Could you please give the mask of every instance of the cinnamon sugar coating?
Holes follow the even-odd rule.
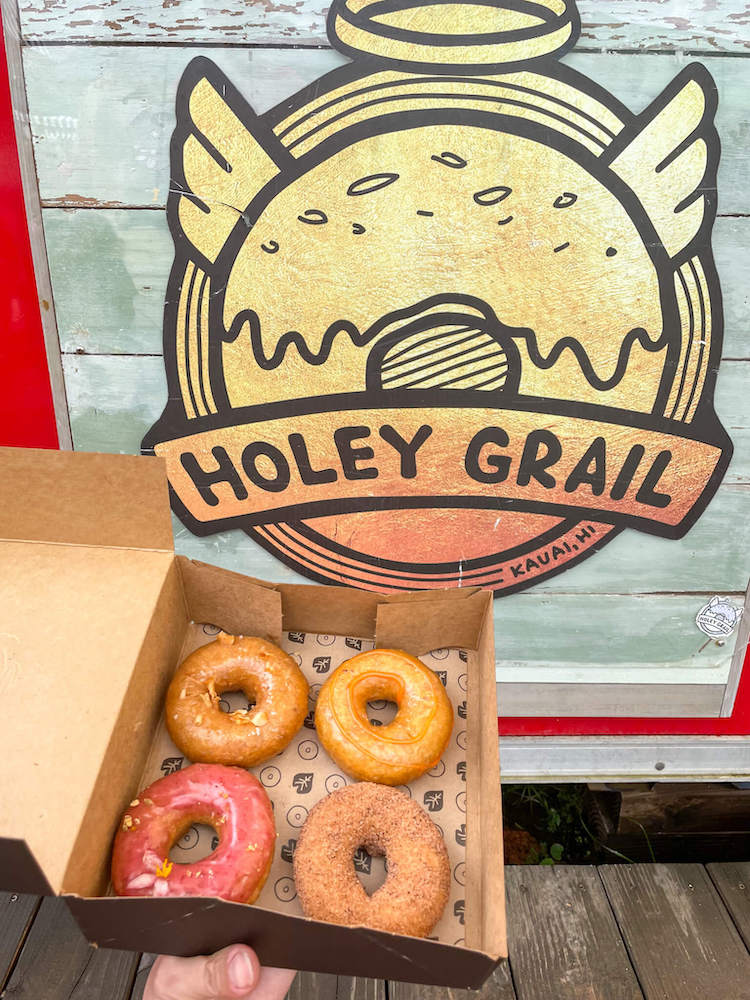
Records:
[[[372,783],[362,782],[342,788],[318,802],[311,811],[300,834],[294,857],[294,872],[299,899],[306,915],[315,919],[348,925],[362,925],[391,932],[423,937],[430,933],[440,918],[449,897],[451,875],[447,851],[440,832],[421,807],[398,789]],[[369,897],[355,874],[353,855],[361,845],[372,855],[386,856],[388,872],[386,882]]]

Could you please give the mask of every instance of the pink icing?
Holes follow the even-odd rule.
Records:
[[[115,839],[112,864],[113,889],[120,896],[214,896],[238,902],[246,902],[253,899],[270,866],[275,840],[275,829],[271,804],[261,784],[251,773],[240,768],[211,764],[195,764],[155,782],[138,795],[137,804],[128,807]],[[202,822],[215,827],[220,839],[216,850],[199,862],[186,864],[170,863],[167,856],[178,838],[192,822]]]

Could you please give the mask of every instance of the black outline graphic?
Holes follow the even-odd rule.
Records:
[[[356,57],[356,63],[331,72],[263,116],[256,115],[240,93],[211,61],[201,56],[188,63],[179,85],[176,101],[177,123],[170,145],[172,169],[167,215],[176,250],[164,312],[164,352],[169,398],[163,414],[143,439],[142,451],[152,454],[155,446],[190,434],[280,417],[299,418],[333,409],[449,407],[460,421],[461,407],[488,406],[486,388],[456,389],[448,381],[438,389],[388,388],[381,366],[390,349],[402,339],[444,323],[464,324],[467,344],[486,333],[498,343],[497,361],[486,371],[500,410],[508,409],[602,420],[709,443],[722,450],[721,458],[702,495],[681,524],[672,528],[643,517],[616,515],[594,508],[513,499],[464,497],[362,498],[279,507],[267,512],[205,523],[195,520],[170,487],[172,507],[193,534],[207,535],[240,525],[256,542],[287,565],[313,579],[368,586],[367,567],[372,566],[381,588],[472,582],[509,560],[536,553],[587,521],[613,525],[570,558],[527,580],[502,586],[496,593],[504,596],[534,585],[587,559],[626,527],[671,538],[681,538],[702,514],[723,479],[733,447],[712,406],[722,338],[721,296],[709,241],[716,212],[716,174],[721,144],[711,122],[717,106],[716,87],[707,69],[698,63],[685,67],[646,110],[636,117],[603,88],[556,60],[551,52],[519,63],[430,65],[362,54],[341,42],[336,33],[337,18],[376,37],[423,46],[496,45],[531,39],[566,23],[571,27],[570,39],[554,52],[555,58],[575,44],[581,26],[572,1],[558,15],[536,0],[503,0],[502,8],[541,16],[541,25],[485,35],[425,35],[372,20],[379,14],[455,0],[379,0],[352,14],[345,0],[334,0],[328,19],[329,35],[334,46]],[[265,354],[260,319],[250,307],[239,312],[226,330],[223,321],[226,283],[238,252],[265,209],[284,188],[348,146],[376,135],[422,128],[429,125],[472,126],[525,137],[564,154],[586,170],[621,203],[639,231],[659,276],[663,326],[656,338],[635,326],[619,344],[615,369],[606,378],[596,371],[580,341],[568,334],[543,354],[532,329],[507,327],[487,303],[467,295],[445,294],[394,311],[361,331],[344,317],[327,327],[316,351],[311,351],[300,333],[291,329],[278,338],[270,355]],[[305,522],[325,514],[372,510],[442,507],[529,511],[562,518],[553,529],[504,552],[465,561],[422,564],[373,557],[335,542]],[[706,171],[696,190],[675,207],[676,214],[704,196],[706,209],[698,232],[675,257],[670,258],[635,192],[610,168],[637,132],[647,126],[691,80],[699,83],[707,103],[699,131],[708,149]],[[205,77],[279,169],[237,215],[237,221],[214,262],[203,256],[184,235],[177,213],[181,197],[187,197],[208,214],[209,208],[189,187],[183,170],[183,147],[188,137],[196,138],[223,171],[232,167],[193,122],[189,109],[190,94]],[[325,364],[337,336],[347,336],[357,347],[375,341],[368,358],[365,390],[232,409],[222,373],[222,347],[237,337],[248,323],[253,353],[261,370],[277,368],[291,347],[312,367]],[[666,351],[661,385],[650,414],[602,406],[519,395],[520,341],[534,367],[547,370],[568,350],[593,388],[607,390],[623,379],[633,344],[652,352]],[[187,311],[196,297],[198,324],[208,295],[207,356],[199,360],[197,385],[187,385],[195,412],[215,399],[216,413],[186,419],[178,373],[175,335],[181,294],[187,279]],[[696,411],[690,423],[662,416],[681,355],[681,328],[674,285],[677,274],[690,309],[689,353],[695,337],[705,340],[706,307],[710,306],[712,329],[709,357],[701,346],[689,391],[685,365],[671,418],[688,390],[686,414],[693,404],[701,372],[706,372]],[[506,74],[531,65],[539,77],[566,84],[601,103],[624,124],[619,135],[563,99],[507,79],[487,79],[494,70]],[[354,199],[399,181],[398,173],[383,171],[352,181],[348,193]],[[389,103],[403,101],[402,90],[428,83],[443,84],[442,92],[421,92],[422,110],[388,110]],[[363,121],[347,122],[347,107],[316,125],[315,117],[356,96],[356,109],[379,108]],[[450,85],[473,80],[485,90],[468,96],[488,110],[462,107]],[[544,95],[546,124],[519,118],[512,111]],[[511,190],[501,185],[474,194],[483,206],[503,202]],[[312,204],[298,216],[301,223],[325,227],[328,215]],[[462,170],[467,161],[454,149],[432,157],[446,168]],[[694,130],[654,169],[660,173],[696,139]],[[298,156],[293,148],[338,122],[340,127]],[[694,313],[681,267],[687,267],[698,291],[700,316]],[[602,149],[597,154],[559,129],[559,121]],[[394,83],[373,77],[386,67],[408,75]],[[553,205],[561,211],[575,203],[576,193],[565,191]],[[704,303],[694,260],[699,259],[710,301]],[[280,123],[299,110],[293,140]],[[576,112],[575,124],[549,108]],[[359,82],[361,87],[337,96],[338,87]],[[501,226],[513,222],[511,214],[497,220]],[[477,0],[489,7],[499,7],[497,0]],[[365,233],[364,227],[354,220],[353,232]],[[498,386],[497,364],[506,372]],[[450,376],[451,367],[433,374]],[[551,249],[563,253],[569,243]]]

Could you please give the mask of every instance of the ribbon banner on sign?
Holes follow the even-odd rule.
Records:
[[[529,586],[589,556],[627,527],[679,540],[709,504],[730,461],[732,446],[712,407],[722,339],[721,298],[711,248],[719,154],[714,80],[700,64],[686,66],[646,110],[636,116],[590,79],[556,60],[579,38],[580,22],[573,0],[460,2],[383,4],[333,0],[328,23],[330,42],[353,60],[260,116],[214,63],[200,56],[188,64],[178,87],[167,214],[176,249],[163,322],[168,405],[142,447],[166,459],[174,509],[189,529],[199,534],[239,527],[284,562],[313,579],[376,589],[482,585],[503,594]]]
[[[702,511],[707,494],[724,472],[722,444],[686,436],[683,424],[659,429],[615,422],[612,416],[598,418],[555,413],[540,400],[528,400],[529,409],[432,407],[424,403],[413,408],[353,407],[351,399],[319,400],[333,408],[244,422],[236,412],[231,423],[153,444],[154,453],[166,459],[170,484],[193,531],[200,534],[232,527],[388,508],[446,506],[532,511],[556,515],[590,517],[673,538],[683,535]]]

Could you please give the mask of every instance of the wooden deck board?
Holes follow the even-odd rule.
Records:
[[[516,1000],[516,995],[507,961],[498,966],[495,972],[487,981],[480,991],[471,991],[395,982],[389,983],[389,1000]]]
[[[386,996],[385,984],[382,980],[345,977],[338,977],[337,986],[336,1000],[385,1000]]]
[[[337,1000],[337,979],[335,975],[302,972],[297,974],[287,995],[286,1000]]]
[[[57,898],[45,898],[42,902],[7,985],[7,995],[15,1000],[115,1000],[128,1000],[139,960],[136,953],[93,948],[86,942],[63,901]]]
[[[464,991],[402,983],[363,979],[300,972],[293,984],[287,1000],[398,1000],[631,1000],[705,1000],[706,995],[722,1000],[750,1000],[750,861],[736,864],[607,866],[599,869],[591,867],[511,867],[507,869],[511,961],[503,963],[480,991]],[[140,955],[88,947],[62,900],[10,895],[0,893],[0,997],[15,1000],[123,1000],[141,997],[152,955],[133,986]],[[2,992],[3,979],[12,968],[6,991]]]
[[[744,861],[739,863],[722,863],[710,864],[706,866],[708,872],[747,947],[750,951],[750,861]]]
[[[31,925],[39,905],[39,897],[2,892],[0,896],[0,991],[2,991]]]
[[[750,999],[750,957],[729,915],[703,866],[696,864],[673,865],[659,864],[606,866],[599,870],[646,1000],[703,1000],[707,996],[737,1000]]]
[[[304,972],[297,975],[287,996],[287,1000],[385,1000],[385,984],[382,980],[347,977],[325,974]]]
[[[509,947],[514,982],[518,1000],[625,1000],[641,1000],[642,995],[596,869],[592,867],[568,867],[520,866],[506,868],[509,918]]]

